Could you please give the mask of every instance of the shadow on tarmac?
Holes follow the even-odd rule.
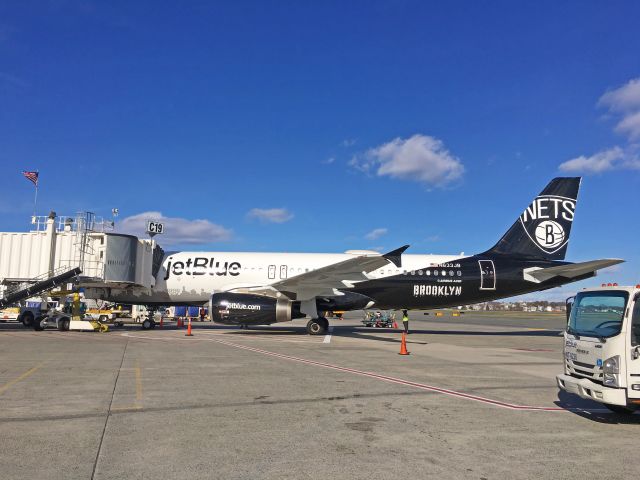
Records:
[[[554,402],[558,407],[568,410],[571,413],[592,421],[605,424],[624,424],[635,425],[640,424],[640,416],[634,413],[626,414],[622,414],[609,411],[603,404],[593,401],[587,400],[560,390],[558,396],[558,400]]]
[[[209,322],[192,322],[192,330],[216,331],[225,330],[221,332],[236,335],[240,334],[249,336],[254,335],[291,336],[307,335],[305,326],[292,325],[282,326],[278,325],[262,326],[254,326],[244,329],[238,326],[220,325]],[[410,329],[410,334],[435,336],[439,335],[460,336],[535,337],[557,337],[561,330],[533,330],[497,331],[456,330]],[[373,334],[397,334],[398,336],[402,333],[402,329],[364,327],[360,326],[346,326],[332,325],[334,335],[349,336],[360,338],[365,338],[384,341],[385,337]],[[32,331],[33,329],[16,322],[0,322],[0,331]],[[142,330],[140,324],[130,323],[118,328],[109,323],[110,331],[119,331]],[[162,328],[158,324],[155,330],[185,330],[186,328],[178,328],[174,322],[166,322]],[[389,341],[398,341],[394,338],[389,338]],[[407,339],[410,343],[412,339],[410,335]]]

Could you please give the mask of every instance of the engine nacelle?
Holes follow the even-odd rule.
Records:
[[[209,307],[211,318],[215,323],[230,324],[261,325],[290,321],[293,319],[306,316],[300,313],[299,304],[283,297],[275,298],[261,295],[238,293],[216,293],[211,296]]]

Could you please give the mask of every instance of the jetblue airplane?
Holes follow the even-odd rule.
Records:
[[[378,309],[431,309],[483,302],[547,289],[595,276],[597,270],[623,262],[618,259],[605,259],[574,263],[564,261],[574,216],[581,178],[554,178],[491,249],[476,255],[405,255],[408,244],[385,254],[372,251],[351,250],[341,254],[287,253],[181,252],[165,253],[152,292],[111,291],[107,300],[148,305],[208,305],[211,318],[218,323],[240,325],[266,325],[308,316],[307,332],[314,335],[327,333],[328,321],[318,312],[356,310],[374,307]]]

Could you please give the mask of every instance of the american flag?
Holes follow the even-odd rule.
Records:
[[[39,172],[35,171],[23,171],[22,173],[24,177],[31,181],[36,187],[38,184],[38,178]]]

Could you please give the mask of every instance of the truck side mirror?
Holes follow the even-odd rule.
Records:
[[[575,296],[573,296],[566,299],[566,320],[568,325],[570,317],[573,302],[574,304]]]

